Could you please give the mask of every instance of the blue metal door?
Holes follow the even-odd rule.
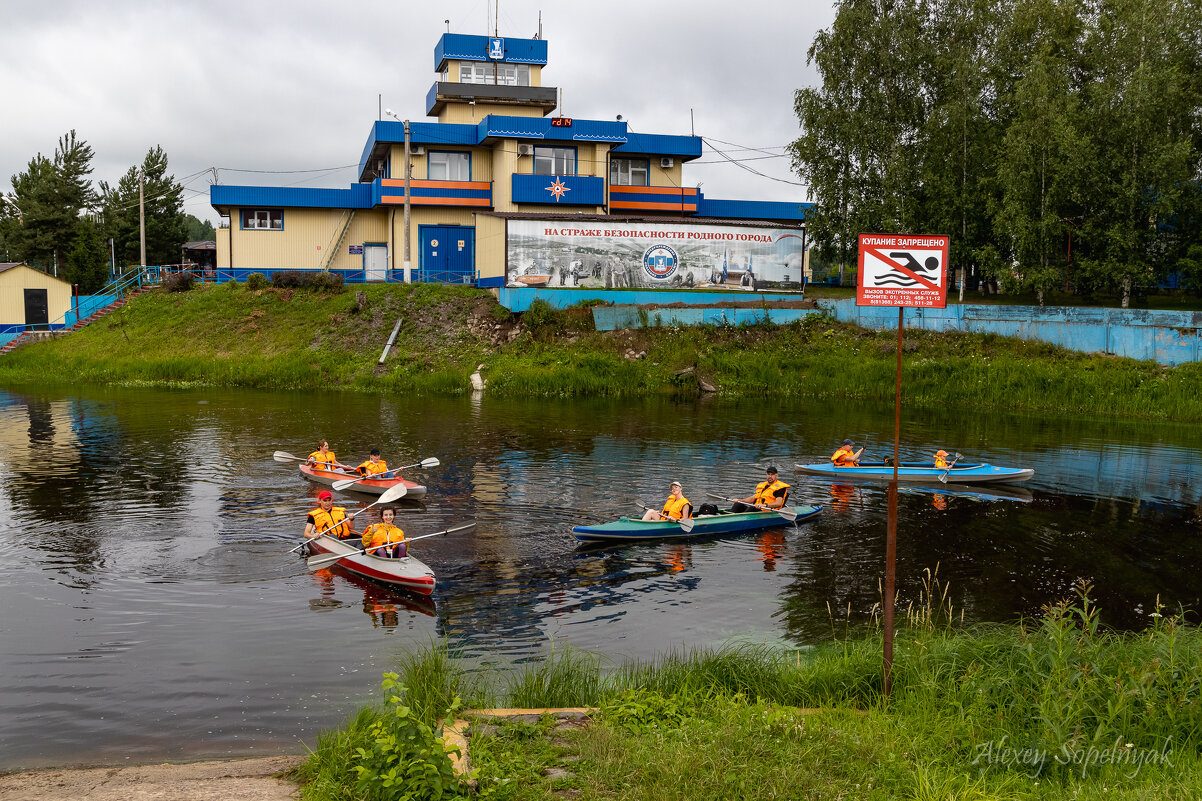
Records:
[[[476,277],[474,254],[474,228],[454,226],[419,226],[419,237],[421,245],[419,269],[415,280],[423,282],[456,283],[474,284]]]

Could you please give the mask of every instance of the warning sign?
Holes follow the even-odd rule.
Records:
[[[857,306],[886,306],[944,308],[946,304],[946,280],[949,237],[934,235],[907,235],[861,234],[859,238],[859,276],[857,294]]]

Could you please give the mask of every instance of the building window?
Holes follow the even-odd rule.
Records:
[[[463,181],[471,180],[470,176],[471,158],[469,153],[459,152],[447,152],[431,151],[428,156],[428,168],[427,175],[430,180]]]
[[[610,171],[610,184],[625,186],[649,186],[649,161],[645,159],[613,158],[611,162]]]
[[[460,82],[472,84],[494,84],[510,86],[530,86],[530,65],[507,64],[492,62],[461,62],[460,67]]]
[[[242,228],[260,230],[283,230],[283,211],[278,209],[267,210],[261,209],[243,209],[242,214]]]
[[[571,176],[576,174],[576,148],[545,147],[535,146],[534,151],[534,174],[543,175],[550,175]]]

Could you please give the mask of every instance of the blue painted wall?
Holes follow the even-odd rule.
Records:
[[[906,328],[998,334],[1033,341],[1045,342],[1080,352],[1100,352],[1172,366],[1202,361],[1202,312],[1064,307],[1003,306],[967,304],[938,309],[905,309],[903,320]],[[599,298],[615,305],[594,307],[592,315],[599,331],[642,327],[638,305],[680,303],[696,307],[711,307],[647,310],[648,325],[736,325],[768,319],[782,325],[825,311],[841,321],[873,329],[894,329],[897,323],[897,307],[858,307],[853,298],[835,301],[818,300],[819,310],[771,309],[773,302],[799,299],[800,295],[742,292],[620,290],[601,292],[594,290],[499,288],[498,301],[513,312],[524,312],[535,298],[542,298],[555,307],[566,308],[582,301]],[[721,309],[712,307],[721,302],[764,302],[768,308]]]
[[[803,300],[802,293],[765,293],[730,291],[647,290],[549,289],[501,287],[499,291],[498,302],[512,312],[525,312],[535,299],[542,299],[554,307],[567,308],[583,301],[598,299],[617,305],[634,305],[682,303],[695,306],[729,302],[746,302],[751,301],[770,304],[777,302]]]
[[[990,333],[1053,344],[1081,352],[1101,352],[1169,365],[1202,361],[1202,312],[1065,307],[1004,306],[965,304],[939,309],[906,309],[903,323],[909,328]],[[896,307],[858,307],[853,299],[818,302],[839,320],[875,329],[894,328],[897,321]]]
[[[741,308],[687,307],[683,308],[665,308],[645,310],[647,327],[673,326],[712,325],[734,326],[759,323],[767,320],[775,324],[795,323],[813,311],[806,309]],[[595,327],[600,331],[630,329],[644,327],[638,306],[624,305],[620,306],[597,306],[592,309]]]

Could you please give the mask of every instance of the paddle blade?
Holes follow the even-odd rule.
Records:
[[[794,522],[797,518],[797,511],[782,507],[781,509],[777,510],[779,515],[787,521]]]
[[[408,490],[404,484],[397,484],[383,493],[375,503],[386,503],[400,498],[405,496]]]
[[[287,452],[277,451],[273,455],[273,459],[278,462],[285,462],[291,460],[300,461],[304,461]]]
[[[351,487],[360,481],[357,479],[347,479],[333,482],[330,486],[335,490],[342,490]]]
[[[424,459],[420,464],[421,467],[426,469],[436,467],[440,465],[440,460],[434,457],[429,457],[431,458]]]
[[[684,518],[678,521],[681,529],[687,533],[692,531],[694,527],[695,523],[692,518]]]

